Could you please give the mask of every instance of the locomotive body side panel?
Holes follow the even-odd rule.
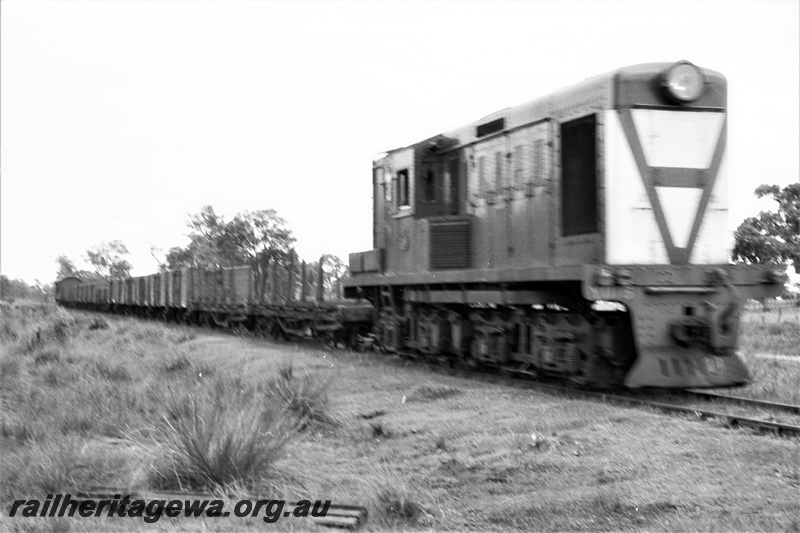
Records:
[[[513,132],[509,135],[510,147],[510,186],[507,203],[508,268],[526,268],[532,266],[543,266],[550,263],[551,221],[550,206],[553,185],[552,170],[552,123],[545,120]]]
[[[553,264],[558,265],[574,265],[602,262],[604,246],[605,211],[604,198],[601,192],[605,186],[605,165],[603,156],[604,132],[603,112],[613,105],[613,77],[605,75],[588,80],[572,88],[563,90],[549,98],[550,114],[554,122],[552,156],[553,170],[551,222],[553,226]]]

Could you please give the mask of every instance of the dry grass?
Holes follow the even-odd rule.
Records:
[[[740,351],[752,375],[752,384],[734,391],[738,395],[792,404],[800,404],[800,326],[800,307],[793,307],[785,303],[767,302],[765,311],[761,305],[750,305],[743,314],[740,344]],[[797,356],[797,360],[763,357],[770,354],[786,356]]]
[[[72,337],[60,344],[54,340],[29,348],[18,343],[27,338],[23,327],[14,341],[3,340],[0,381],[3,404],[2,423],[4,487],[3,505],[13,498],[63,491],[89,483],[133,487],[208,487],[228,485],[245,494],[263,490],[289,498],[323,499],[367,506],[371,514],[366,530],[431,531],[799,531],[796,498],[800,482],[800,446],[796,440],[781,439],[680,417],[436,374],[419,368],[402,366],[380,356],[200,332],[193,339],[180,339],[187,330],[108,317],[109,329],[88,329],[89,320],[78,316]],[[0,526],[22,530],[88,529],[117,530],[145,529],[143,523],[129,519],[37,520],[0,518]],[[264,528],[262,520],[228,519],[160,521],[159,530],[231,530]],[[308,523],[282,519],[273,526],[285,530],[315,529]],[[282,437],[265,445],[255,435],[271,432]],[[292,428],[305,424],[306,431],[283,430],[287,421]],[[335,428],[319,421],[336,420]]]
[[[279,494],[286,490],[281,483],[292,479],[273,468],[288,444],[299,437],[300,428],[323,426],[334,429],[336,420],[328,411],[327,382],[320,382],[312,375],[275,362],[280,371],[250,377],[195,356],[194,333],[169,329],[161,325],[78,313],[74,316],[52,306],[33,314],[4,308],[0,333],[0,397],[3,407],[0,423],[2,442],[3,502],[100,485],[132,490],[136,488],[219,491],[230,489],[257,494]]]
[[[787,302],[767,302],[763,308],[760,304],[750,304],[742,315],[740,347],[745,354],[784,354],[800,356],[800,307],[794,306]]]

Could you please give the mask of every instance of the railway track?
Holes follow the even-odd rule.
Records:
[[[732,403],[736,403],[749,406],[777,411],[782,411],[795,414],[800,414],[800,406],[796,405],[755,399],[729,395],[706,391],[686,390],[685,394],[701,399],[709,401],[726,401]]]
[[[414,354],[398,354],[402,359],[437,371],[452,370],[464,377],[473,377],[496,383],[501,382],[526,389],[550,391],[562,394],[655,409],[661,411],[691,416],[698,419],[719,421],[732,428],[749,428],[763,433],[791,437],[800,437],[800,405],[794,405],[727,395],[708,391],[689,390],[677,392],[661,390],[629,391],[607,391],[576,388],[549,381],[533,381],[539,377],[530,372],[522,372],[507,368],[495,368],[488,370],[472,370],[454,369],[421,360]],[[788,418],[791,423],[780,419]]]

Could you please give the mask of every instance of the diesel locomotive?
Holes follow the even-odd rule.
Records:
[[[92,282],[67,277],[56,285],[56,300],[63,305],[218,326],[240,326],[288,337],[322,337],[360,347],[374,344],[386,352],[470,368],[482,365],[534,376],[554,376],[583,387],[723,387],[748,383],[750,375],[736,351],[741,307],[745,299],[779,296],[786,276],[781,267],[729,264],[726,79],[720,73],[683,61],[626,66],[522,105],[502,110],[465,126],[380,155],[373,163],[373,249],[349,255],[350,278],[344,281],[345,300],[323,296],[322,260],[316,273],[294,263],[269,265],[259,277],[248,267],[217,269],[187,268],[128,279]],[[308,293],[307,276],[318,279],[315,297]]]
[[[473,123],[379,155],[373,163],[373,249],[349,255],[351,278],[345,282],[345,296],[367,299],[376,309],[376,339],[385,350],[468,367],[488,365],[537,376],[553,375],[582,386],[664,387],[668,388],[732,386],[749,382],[748,371],[737,353],[740,308],[745,299],[778,296],[782,290],[784,271],[774,266],[729,264],[726,80],[722,74],[684,61],[627,66],[521,105],[499,111]]]

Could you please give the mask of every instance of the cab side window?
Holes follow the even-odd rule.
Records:
[[[398,190],[396,195],[398,207],[410,206],[409,191],[409,174],[408,169],[404,169],[397,172],[397,186]]]

